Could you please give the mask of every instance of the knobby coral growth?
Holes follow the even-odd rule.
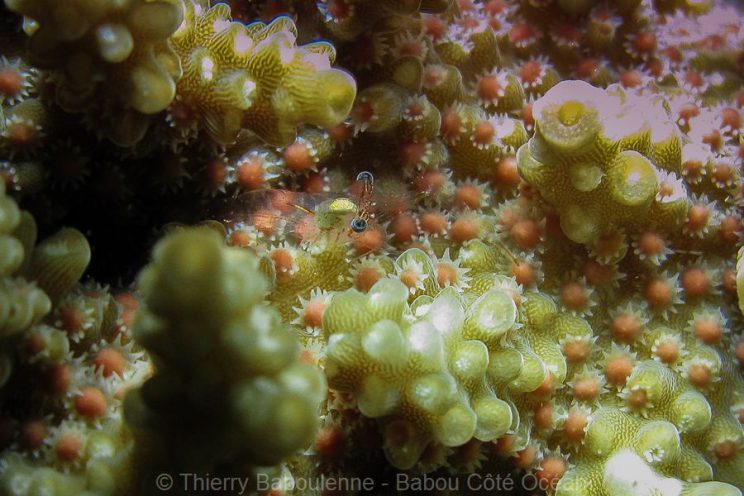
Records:
[[[0,8],[0,177],[8,196],[0,197],[0,338],[2,342],[0,405],[0,490],[10,494],[157,493],[156,475],[184,472],[250,479],[252,493],[268,494],[256,482],[270,480],[269,494],[327,494],[331,487],[305,487],[307,481],[373,480],[375,494],[389,494],[399,477],[461,484],[450,493],[471,494],[497,476],[521,477],[558,496],[740,494],[744,457],[742,178],[744,108],[741,9],[713,0],[517,1],[495,0],[327,0],[67,2],[5,0],[12,13]],[[119,291],[79,280],[91,254],[83,235],[69,227],[35,246],[31,219],[15,202],[34,213],[41,236],[75,225],[92,243],[91,275],[120,288],[143,266],[154,237],[166,232],[134,287]],[[211,218],[200,228],[177,227]]]
[[[75,229],[64,229],[35,246],[36,226],[33,218],[4,194],[4,185],[0,183],[0,218],[2,222],[3,267],[0,285],[0,341],[2,345],[2,445],[4,450],[0,458],[0,490],[5,494],[47,493],[51,494],[110,493],[130,486],[125,474],[130,462],[131,437],[125,428],[119,407],[123,393],[128,386],[141,380],[140,375],[148,366],[134,347],[127,326],[129,320],[112,296],[101,288],[79,286],[78,282],[90,259],[90,248],[84,236]]]
[[[329,43],[317,42],[299,47],[295,45],[297,34],[296,27],[289,17],[280,17],[267,24],[256,22],[247,25],[231,21],[229,6],[218,4],[210,8],[207,1],[185,2],[184,21],[171,37],[172,44],[181,61],[183,73],[177,84],[177,105],[184,106],[201,121],[212,138],[219,143],[226,144],[234,141],[239,131],[247,127],[272,144],[288,145],[295,137],[297,126],[302,123],[328,127],[338,124],[348,114],[355,95],[355,82],[348,73],[330,67],[335,58],[335,50]]]
[[[224,247],[218,235],[204,228],[176,232],[164,238],[155,248],[152,262],[138,277],[144,304],[135,324],[134,336],[149,352],[158,365],[157,372],[138,389],[127,396],[125,412],[137,438],[136,462],[144,466],[140,492],[155,492],[150,476],[159,471],[205,473],[239,470],[245,475],[277,463],[311,441],[317,428],[316,412],[326,390],[325,381],[318,368],[297,361],[300,349],[296,337],[282,324],[277,311],[261,303],[268,285],[258,269],[258,260],[246,251]]]

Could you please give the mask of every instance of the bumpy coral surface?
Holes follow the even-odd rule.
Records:
[[[233,484],[232,493],[271,495],[377,494],[721,495],[734,496],[744,490],[744,250],[742,246],[744,186],[744,12],[731,2],[687,0],[435,0],[89,1],[6,0],[0,14],[0,179],[0,491],[4,494],[194,494],[196,477]]]
[[[397,468],[408,469],[415,465],[428,445],[438,444],[444,447],[460,446],[472,438],[492,442],[517,424],[512,422],[514,406],[499,398],[492,386],[484,382],[491,355],[503,352],[504,347],[497,346],[498,340],[515,325],[516,306],[508,292],[498,288],[486,292],[471,305],[467,314],[454,290],[437,292],[436,298],[423,298],[414,309],[404,304],[409,289],[402,282],[384,280],[375,284],[365,296],[353,290],[335,296],[325,313],[323,325],[329,340],[325,367],[330,386],[340,391],[351,391],[357,396],[359,411],[372,418],[384,417],[384,446],[388,458]],[[404,253],[402,263],[417,258],[423,263],[429,262],[423,252],[409,251]],[[521,374],[516,380],[528,381],[527,374]],[[433,277],[432,267],[427,276]]]
[[[0,457],[0,490],[4,494],[52,493],[57,494],[103,493],[129,486],[127,467],[130,463],[131,437],[125,428],[118,405],[126,388],[139,380],[140,372],[149,367],[131,341],[122,309],[105,289],[79,286],[78,282],[90,259],[90,248],[84,236],[75,229],[64,229],[35,246],[36,228],[33,217],[18,208],[14,201],[6,196],[0,182],[0,200],[5,231],[2,236],[4,264],[0,305],[2,309],[2,393],[3,411],[1,419],[3,453]]]
[[[155,249],[152,263],[141,273],[139,283],[144,299],[144,307],[135,326],[135,338],[148,350],[159,365],[157,371],[141,388],[127,397],[127,417],[139,436],[139,464],[164,468],[188,467],[196,471],[211,473],[226,465],[244,466],[251,464],[263,467],[274,464],[311,441],[317,428],[316,411],[325,394],[325,379],[316,368],[298,362],[299,344],[289,330],[283,327],[276,311],[260,304],[267,284],[258,271],[258,260],[246,251],[223,247],[218,235],[206,229],[177,232],[165,238]],[[143,478],[141,492],[154,491],[147,476]],[[220,357],[220,367],[215,363],[214,357]]]
[[[620,231],[636,234],[652,227],[664,233],[678,229],[684,221],[687,210],[686,188],[678,176],[682,167],[682,142],[673,120],[663,107],[664,100],[629,96],[620,88],[602,91],[584,82],[566,80],[553,88],[532,107],[536,131],[528,146],[521,148],[518,157],[520,175],[540,191],[541,196],[557,210],[561,220],[561,228],[572,241],[596,244],[601,236]]]
[[[54,70],[57,102],[68,111],[84,111],[89,108],[91,98],[99,100],[98,111],[121,113],[116,122],[107,121],[112,128],[108,131],[117,141],[128,144],[137,140],[145,130],[147,119],[142,114],[152,114],[163,110],[175,96],[175,81],[180,75],[181,68],[168,39],[182,21],[183,14],[180,2],[173,0],[151,2],[142,0],[119,2],[78,1],[61,4],[53,1],[45,2],[19,0],[6,2],[7,7],[25,17],[24,28],[29,35],[29,54],[35,66]]]
[[[211,136],[219,143],[232,143],[240,130],[247,127],[272,144],[288,144],[295,138],[296,128],[300,123],[329,127],[341,122],[349,112],[354,99],[356,87],[353,79],[348,73],[329,67],[336,57],[333,46],[322,41],[299,47],[295,46],[297,34],[294,24],[289,17],[280,17],[265,25],[259,21],[248,25],[231,21],[229,8],[223,3],[209,8],[207,1],[185,3],[185,20],[170,39],[182,62],[183,74],[178,83],[178,107],[183,107],[204,125]]]

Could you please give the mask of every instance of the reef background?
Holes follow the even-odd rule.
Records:
[[[159,494],[158,474],[190,473],[275,481],[271,494],[346,494],[298,487],[303,479],[372,477],[378,485],[364,494],[394,494],[396,474],[461,482],[437,494],[479,494],[466,485],[467,477],[525,476],[558,495],[679,494],[736,496],[744,486],[743,196],[744,14],[739,3],[708,0],[615,0],[599,5],[587,0],[404,0],[234,1],[212,5],[204,0],[5,0],[0,9],[0,327],[0,494]],[[375,176],[370,210],[308,214],[339,195],[366,205],[364,186],[354,179],[364,169]],[[361,234],[348,230],[349,216],[363,216],[370,226]]]

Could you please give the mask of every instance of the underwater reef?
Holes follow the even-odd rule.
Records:
[[[720,0],[287,0],[3,0],[0,14],[0,496],[208,494],[278,496],[386,495],[737,496],[744,486],[744,6]]]

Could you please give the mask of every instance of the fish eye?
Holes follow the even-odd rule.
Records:
[[[366,231],[368,224],[366,220],[360,217],[354,217],[351,222],[351,228],[354,232],[359,233]]]
[[[371,172],[367,171],[362,171],[357,175],[356,180],[359,182],[367,182],[372,183],[373,181],[373,176]]]

